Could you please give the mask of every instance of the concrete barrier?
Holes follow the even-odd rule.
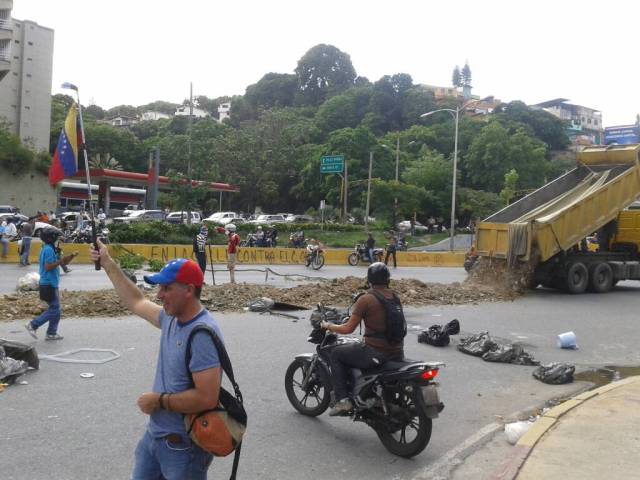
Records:
[[[254,248],[246,247],[239,249],[237,260],[238,264],[304,264],[306,249],[276,248]],[[431,267],[462,267],[464,262],[464,253],[458,252],[397,252],[398,266]],[[155,259],[165,262],[175,258],[195,258],[192,247],[188,245],[170,245],[122,244],[121,246],[129,252],[141,255],[148,260]],[[64,254],[78,252],[78,256],[74,259],[74,263],[90,263],[89,250],[89,244],[61,244]],[[348,249],[328,249],[324,251],[326,265],[348,265],[347,259],[352,250]],[[227,260],[226,247],[222,246],[211,246],[210,252],[213,263],[224,264]],[[17,243],[11,243],[9,247],[9,256],[5,259],[0,259],[0,263],[18,263]],[[38,242],[31,245],[30,256],[30,263],[37,263],[42,243]],[[117,255],[118,250],[117,245],[113,244],[108,247],[112,255]]]

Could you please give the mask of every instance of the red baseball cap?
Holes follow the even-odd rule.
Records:
[[[143,277],[146,283],[157,285],[165,285],[176,282],[188,285],[191,284],[197,287],[201,287],[204,282],[204,275],[198,264],[192,260],[183,258],[173,260],[169,262],[163,267],[161,271],[155,274]]]

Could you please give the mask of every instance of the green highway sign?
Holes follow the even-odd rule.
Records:
[[[344,169],[344,155],[334,155],[330,156],[323,156],[321,160],[320,173],[342,173]]]

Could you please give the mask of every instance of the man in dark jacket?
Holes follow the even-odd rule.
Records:
[[[208,230],[206,226],[202,225],[198,234],[194,237],[193,244],[193,250],[200,268],[204,274],[206,273],[207,261],[206,249],[208,234]]]

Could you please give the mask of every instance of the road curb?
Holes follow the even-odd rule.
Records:
[[[533,416],[548,404],[554,398],[551,398],[540,403],[529,406],[520,410],[504,416],[501,421],[488,424],[483,427],[456,446],[445,453],[441,458],[418,473],[411,477],[411,480],[446,480],[450,478],[451,474],[462,462],[485,444],[489,442],[499,432],[503,430],[506,423]],[[586,387],[577,388],[575,395],[579,396],[585,394]]]
[[[512,452],[490,477],[493,480],[513,480],[517,478],[519,472],[537,443],[552,427],[558,423],[562,416],[590,399],[633,382],[640,381],[640,376],[634,376],[585,392],[581,393],[550,409],[522,436],[515,446]]]

